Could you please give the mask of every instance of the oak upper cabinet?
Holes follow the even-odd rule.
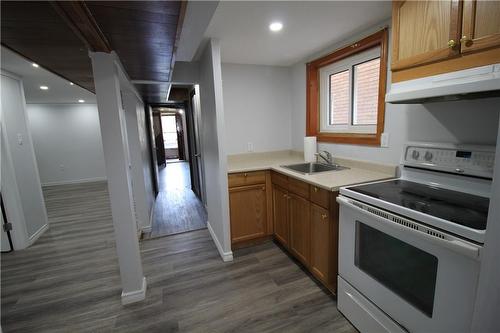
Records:
[[[289,193],[289,213],[290,235],[289,249],[301,262],[307,266],[309,265],[310,257],[310,201],[292,193]]]
[[[443,0],[439,1],[393,1],[393,48],[391,69],[394,71],[408,68],[453,57],[459,55],[460,51],[459,43],[460,35],[460,1],[456,0]]]
[[[425,0],[413,1],[393,1],[392,26],[392,60],[391,67],[393,83],[410,80],[482,66],[500,63],[500,1],[470,0]]]
[[[231,237],[232,243],[239,242],[266,236],[267,226],[267,216],[266,189],[264,184],[253,185],[238,187],[229,189],[230,210],[231,228]]]
[[[482,50],[493,47],[500,47],[500,1],[467,0],[463,0],[463,17],[461,43],[461,52],[464,53]]]
[[[273,188],[273,208],[274,230],[274,236],[280,243],[286,247],[288,247],[289,243],[289,236],[288,213],[288,195],[287,191],[278,186],[274,185]]]

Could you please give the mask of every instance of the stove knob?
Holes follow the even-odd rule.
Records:
[[[426,161],[431,161],[433,156],[433,154],[429,151],[426,152],[424,157]]]
[[[412,157],[414,160],[418,160],[420,154],[419,151],[415,150],[412,152]]]

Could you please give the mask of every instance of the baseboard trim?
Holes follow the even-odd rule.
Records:
[[[152,231],[152,226],[154,219],[154,210],[156,203],[156,197],[154,197],[152,206],[150,210],[150,216],[149,225],[141,227],[141,231],[144,233],[148,233]]]
[[[96,182],[107,181],[107,177],[96,177],[94,178],[89,178],[73,180],[58,181],[52,182],[42,183],[42,187],[47,187],[52,186],[63,185],[78,184],[83,183]]]
[[[224,252],[223,248],[211,226],[209,221],[207,221],[207,228],[213,240],[222,259],[225,262],[233,261],[233,255],[232,251],[226,252]]]
[[[125,293],[126,292],[122,292],[121,297],[121,301],[122,305],[125,305],[133,303],[143,301],[146,297],[146,292],[147,286],[146,277],[143,277],[141,289],[138,290]]]
[[[29,237],[28,242],[28,246],[30,246],[35,243],[38,238],[49,229],[49,224],[46,224],[43,226],[31,236]]]

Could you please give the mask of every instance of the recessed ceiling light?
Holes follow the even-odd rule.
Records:
[[[284,25],[280,22],[273,22],[269,25],[269,29],[274,32],[278,32],[278,31],[282,30],[283,26]]]
[[[47,90],[50,88],[47,86],[43,85],[39,87],[41,88],[39,89],[43,90]]]
[[[79,103],[83,103],[86,101],[82,99],[79,99],[78,101]]]
[[[32,66],[36,68],[37,68],[40,66],[36,63],[32,63]]]
[[[69,83],[72,87],[74,84],[73,82],[69,82]]]

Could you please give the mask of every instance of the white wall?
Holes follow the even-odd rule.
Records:
[[[221,256],[224,261],[232,260],[229,223],[229,206],[227,176],[227,160],[225,148],[224,110],[223,101],[220,54],[220,43],[216,40],[210,40],[201,57],[200,66],[200,85],[201,115],[202,119],[201,124],[202,157],[204,165],[207,198],[208,228]]]
[[[26,241],[24,245],[31,244],[48,228],[48,221],[34,150],[26,108],[23,86],[21,80],[15,76],[2,71],[1,84],[2,140],[6,140],[2,154],[9,155],[10,172],[1,175],[14,178],[2,182],[2,192],[4,197],[9,197],[8,201],[18,200],[18,206],[13,208],[9,204],[6,208],[7,213],[14,211],[14,216],[18,216],[21,207],[24,221],[24,227],[21,220],[13,220],[15,232],[25,233]],[[3,187],[7,183],[10,187]]]
[[[282,150],[291,149],[291,76],[290,69],[286,67],[252,65],[222,64],[222,74],[224,97],[224,109],[226,133],[226,146],[228,154],[244,153],[249,152],[248,143],[252,143],[254,152]]]
[[[80,105],[76,104],[61,104],[57,105],[37,104],[28,104],[27,108],[30,124],[41,181],[43,185],[70,183],[84,181],[105,180],[105,170],[101,136],[97,106],[93,104]]]
[[[403,144],[408,141],[434,141],[488,144],[495,144],[499,117],[500,98],[434,103],[426,104],[405,105],[386,104],[385,123],[385,132],[390,134],[390,144],[388,148],[355,145],[320,143],[317,149],[329,151],[335,156],[395,164],[399,164]],[[329,47],[325,51],[312,55],[302,62],[293,66],[292,71],[292,99],[292,138],[293,148],[297,150],[303,150],[303,139],[305,135],[306,97],[306,76],[305,63],[359,39],[364,36],[376,31],[389,22],[375,27],[366,32]],[[387,92],[390,88],[390,70],[388,70],[388,81]]]

